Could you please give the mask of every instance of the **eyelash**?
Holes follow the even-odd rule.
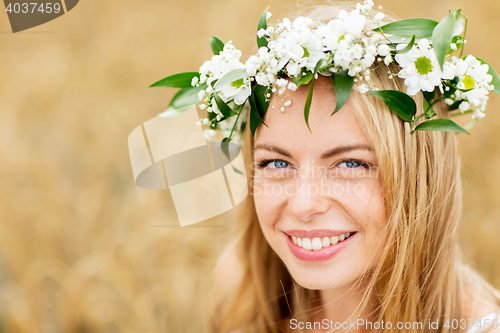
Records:
[[[369,168],[370,168],[370,164],[361,160],[350,158],[352,159],[346,159],[342,160],[338,163],[335,165],[337,166],[343,163],[353,162],[359,164],[360,167]],[[259,168],[263,168],[267,166],[269,163],[276,162],[284,162],[287,164],[291,164],[285,160],[281,159],[264,159],[258,162],[258,164]],[[281,168],[275,168],[278,169],[283,169]]]

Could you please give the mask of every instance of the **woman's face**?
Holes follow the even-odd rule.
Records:
[[[273,96],[264,120],[268,126],[260,125],[255,135],[254,160],[255,177],[253,182],[255,207],[263,233],[269,244],[284,263],[293,277],[301,286],[311,289],[325,289],[348,288],[364,273],[371,268],[378,257],[385,238],[386,215],[381,181],[378,176],[376,156],[355,116],[352,105],[347,102],[340,111],[331,116],[336,104],[333,85],[330,78],[321,76],[316,80],[309,117],[310,133],[304,121],[304,107],[309,86],[304,86],[293,92],[288,90],[284,95]],[[285,113],[279,111],[283,104],[281,98],[292,101],[291,106],[285,107]]]

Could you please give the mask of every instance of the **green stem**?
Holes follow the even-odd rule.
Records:
[[[382,27],[381,26],[377,27],[379,28],[380,32],[387,41],[396,49],[397,49],[397,46],[391,41],[387,38],[383,31]]]
[[[229,140],[231,140],[232,135],[235,128],[238,122],[239,117],[243,110],[243,105],[246,103],[243,103],[242,106],[239,111],[237,115],[237,117],[234,124],[229,136]]]
[[[474,111],[470,110],[466,110],[468,111],[461,112],[449,113],[450,118],[451,117],[454,117],[469,113],[471,113]]]
[[[462,14],[462,16],[463,16],[465,20],[464,31],[463,38],[463,42],[460,55],[460,58],[462,58],[465,45],[465,40],[467,28],[467,25],[468,21],[466,16]]]
[[[420,115],[415,119],[411,122],[411,130],[410,128],[411,133],[414,132],[414,128],[416,127],[416,122],[426,114],[424,113],[423,113]]]

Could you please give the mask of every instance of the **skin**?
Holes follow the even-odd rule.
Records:
[[[255,178],[253,183],[255,206],[261,228],[267,241],[286,266],[296,282],[305,288],[320,290],[324,312],[317,315],[319,320],[325,318],[341,322],[351,315],[361,300],[362,287],[355,287],[355,282],[373,266],[384,241],[384,229],[387,219],[381,182],[377,169],[377,158],[354,114],[353,106],[349,102],[339,111],[331,117],[336,101],[331,78],[320,75],[315,84],[309,117],[310,133],[304,121],[304,107],[309,86],[304,86],[293,92],[289,90],[282,96],[273,96],[264,120],[268,127],[260,125],[255,135],[254,158]],[[286,231],[293,230],[311,231],[319,229],[344,230],[357,232],[349,244],[335,256],[325,261],[314,262],[297,259],[289,248]],[[357,147],[322,158],[321,154],[338,147]],[[278,110],[283,104],[280,97],[293,102],[283,113]],[[270,162],[261,168],[257,163],[267,159],[280,161]]]

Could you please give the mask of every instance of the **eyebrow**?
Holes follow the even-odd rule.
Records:
[[[365,150],[373,152],[373,148],[371,146],[363,144],[356,145],[349,145],[339,146],[329,150],[323,153],[320,157],[322,159],[326,159],[332,156],[351,151],[356,150]],[[278,153],[287,157],[292,158],[292,154],[286,150],[279,147],[267,144],[256,144],[253,149],[253,153],[260,149]]]

